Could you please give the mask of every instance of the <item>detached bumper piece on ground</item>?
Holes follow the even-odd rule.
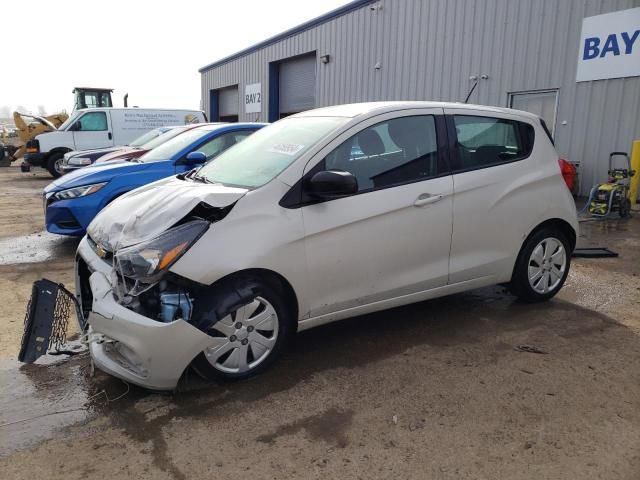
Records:
[[[79,310],[79,306],[73,294],[62,285],[43,278],[33,283],[32,295],[27,307],[24,329],[20,351],[18,357],[19,361],[26,363],[33,363],[41,356],[45,354],[75,354],[82,350],[81,345],[71,345],[66,341],[70,317],[75,314],[82,330],[84,327],[83,320]]]

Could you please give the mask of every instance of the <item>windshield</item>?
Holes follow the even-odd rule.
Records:
[[[256,132],[245,140],[219,155],[216,160],[205,165],[198,172],[198,176],[203,177],[212,183],[219,183],[250,188],[257,188],[267,183],[273,179],[322,138],[348,121],[350,118],[336,117],[298,117],[281,120]]]
[[[211,130],[199,128],[193,128],[169,140],[143,155],[138,160],[142,162],[150,162],[162,160],[167,160],[171,159],[182,150],[201,139],[211,132]]]
[[[63,123],[58,127],[58,130],[66,130],[66,128],[70,125],[75,122],[75,121],[83,112],[75,112]]]
[[[141,147],[147,150],[151,150],[155,148],[189,129],[190,127],[185,126],[183,127],[177,127],[173,128],[150,140]]]
[[[134,147],[139,147],[148,142],[154,139],[166,131],[165,127],[161,128],[157,128],[143,134],[135,139],[129,143],[129,146]]]

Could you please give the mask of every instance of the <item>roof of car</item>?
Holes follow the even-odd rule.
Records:
[[[400,110],[419,108],[448,108],[490,113],[502,113],[515,114],[530,119],[538,119],[536,115],[527,112],[506,108],[482,105],[467,104],[454,102],[412,101],[386,101],[384,102],[376,102],[358,103],[339,105],[319,108],[299,113],[293,116],[298,117],[327,116],[344,117],[352,118],[362,115],[375,113],[378,114]]]
[[[261,127],[268,125],[268,123],[252,122],[236,122],[232,123],[220,122],[211,122],[209,123],[202,123],[190,125],[194,128],[202,129],[212,131],[220,129],[227,129],[231,127],[235,128],[238,127],[242,128]]]

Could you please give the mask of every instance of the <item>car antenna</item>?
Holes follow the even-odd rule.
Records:
[[[469,77],[469,80],[474,81],[475,81],[468,93],[463,103],[467,104],[470,97],[476,88],[479,82],[478,76],[477,75],[473,75]],[[484,74],[480,76],[480,79],[485,80],[489,78],[489,76]]]

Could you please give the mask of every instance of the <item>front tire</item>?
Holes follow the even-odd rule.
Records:
[[[57,178],[61,177],[64,173],[62,169],[62,164],[64,157],[64,153],[60,152],[54,152],[48,157],[47,162],[46,168],[53,177]]]
[[[215,380],[237,380],[246,378],[266,370],[279,356],[292,335],[294,322],[290,309],[285,303],[282,289],[261,279],[249,277],[238,277],[217,287],[215,293],[200,301],[201,309],[197,314],[199,327],[214,339],[213,345],[197,356],[192,365],[195,371],[204,378]]]
[[[509,287],[510,291],[521,300],[530,303],[548,300],[557,294],[562,287],[568,275],[570,264],[571,249],[570,244],[563,232],[548,228],[542,228],[530,236],[523,246],[517,260]]]

